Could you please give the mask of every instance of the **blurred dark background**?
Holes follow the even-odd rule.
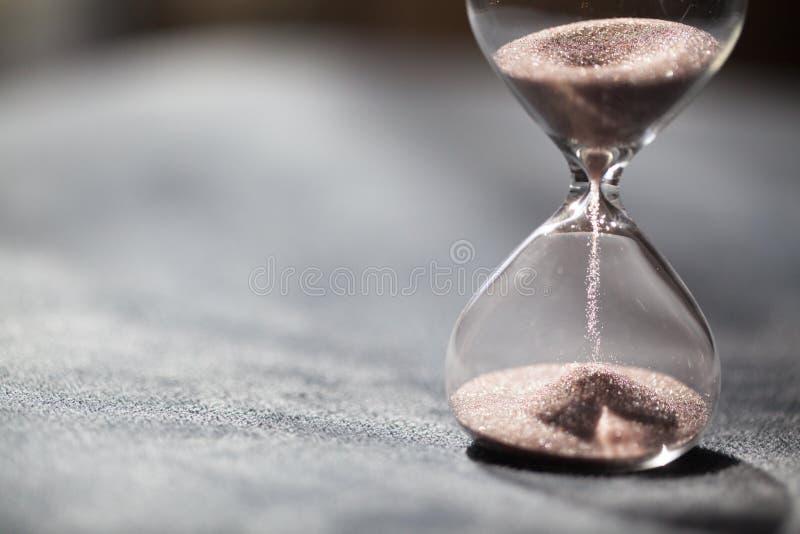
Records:
[[[45,56],[59,55],[82,48],[95,46],[144,34],[168,30],[239,24],[271,23],[331,25],[394,35],[417,34],[428,38],[437,37],[461,43],[471,43],[471,38],[462,0],[415,0],[384,2],[369,0],[350,0],[334,2],[319,0],[234,0],[223,2],[212,0],[120,0],[111,2],[104,0],[2,0],[0,4],[0,65],[4,66]],[[755,65],[766,70],[787,71],[794,75],[798,66],[796,47],[789,38],[796,29],[796,21],[800,13],[800,4],[793,2],[770,2],[756,1],[750,3],[747,22],[743,36],[733,57],[733,63]]]

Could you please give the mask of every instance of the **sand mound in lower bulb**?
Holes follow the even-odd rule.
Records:
[[[699,394],[684,384],[668,376],[639,368],[600,364],[553,364],[509,369],[482,375],[463,385],[451,397],[451,405],[457,420],[481,442],[543,455],[572,459],[621,463],[641,461],[659,454],[664,449],[677,449],[687,444],[699,434],[708,420],[706,404]]]

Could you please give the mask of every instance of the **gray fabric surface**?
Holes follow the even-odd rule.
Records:
[[[434,49],[431,44],[379,43],[333,35],[272,32],[268,35],[188,35],[130,45],[67,65],[6,76],[0,91],[0,532],[668,532],[682,527],[699,531],[800,532],[800,411],[798,241],[800,185],[792,159],[800,116],[795,82],[771,83],[749,73],[726,73],[628,169],[623,194],[631,213],[694,291],[715,329],[723,360],[724,385],[719,414],[699,449],[665,471],[609,477],[543,471],[536,466],[514,465],[472,447],[450,416],[443,389],[443,357],[449,330],[468,296],[456,290],[443,297],[423,286],[409,296],[307,296],[294,284],[286,294],[255,295],[247,283],[252,272],[273,256],[279,269],[392,267],[405,280],[416,266],[448,265],[451,244],[467,238],[478,254],[469,267],[494,266],[559,205],[568,182],[560,155],[520,110],[473,50]]]

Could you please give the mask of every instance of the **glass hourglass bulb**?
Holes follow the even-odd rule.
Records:
[[[566,202],[497,269],[460,315],[449,343],[447,358],[447,393],[456,419],[482,446],[544,458],[588,462],[610,469],[642,469],[665,465],[693,447],[709,422],[718,400],[720,367],[713,337],[704,317],[685,285],[629,218],[620,200],[620,175],[633,156],[648,143],[723,64],[740,35],[747,0],[589,0],[575,3],[561,0],[467,0],[470,19],[479,44],[500,76],[565,155],[573,177]],[[526,281],[534,278],[546,291],[527,291]]]

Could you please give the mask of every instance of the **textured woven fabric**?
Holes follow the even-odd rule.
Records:
[[[9,76],[0,88],[0,532],[541,532],[800,531],[800,413],[798,197],[800,186],[792,160],[800,114],[795,88],[732,75],[719,81],[627,170],[623,194],[633,216],[693,289],[718,336],[725,380],[719,412],[701,447],[667,469],[634,475],[608,476],[554,472],[496,457],[472,446],[449,415],[443,385],[443,358],[449,331],[469,291],[433,289],[425,282],[409,294],[309,295],[300,288],[300,274],[309,266],[323,272],[390,267],[407,281],[417,266],[450,265],[452,244],[469,241],[469,268],[493,267],[560,204],[568,182],[561,157],[518,108],[474,51],[435,51],[418,44],[383,45],[289,32],[285,35],[205,35],[134,44],[60,68]],[[269,288],[265,272],[295,270],[285,289]]]

